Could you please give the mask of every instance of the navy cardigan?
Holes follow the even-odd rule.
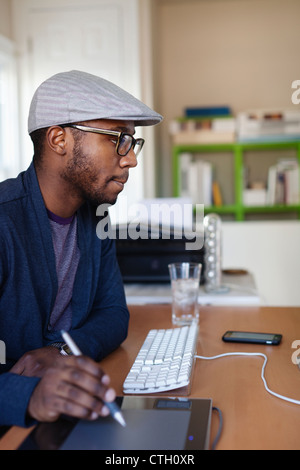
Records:
[[[48,330],[49,320],[56,296],[57,282],[55,260],[50,225],[33,164],[30,167],[16,178],[7,180],[0,184],[0,340],[4,341],[6,346],[6,364],[0,364],[0,425],[26,425],[26,408],[32,391],[38,382],[37,378],[19,376],[8,372],[14,363],[27,351],[45,346],[56,341],[62,341],[60,333]],[[96,234],[96,227],[99,220],[96,216],[96,208],[86,203],[77,212],[78,245],[80,252],[80,260],[74,284],[72,302],[72,326],[70,332],[82,352],[98,361],[118,347],[127,336],[129,314],[126,304],[122,280],[116,257],[114,240],[100,240]]]

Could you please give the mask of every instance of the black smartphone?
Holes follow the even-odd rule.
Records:
[[[277,345],[281,342],[282,336],[281,334],[262,333],[254,332],[232,331],[228,331],[222,337],[223,341],[228,342],[251,343],[262,344],[273,345]]]

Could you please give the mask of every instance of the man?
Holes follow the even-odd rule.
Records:
[[[116,85],[93,75],[78,71],[56,74],[40,85],[33,97],[29,113],[28,130],[34,145],[34,157],[30,167],[16,178],[0,183],[0,338],[6,345],[6,365],[0,366],[0,424],[29,425],[33,420],[55,420],[62,413],[83,418],[92,419],[109,413],[101,400],[112,401],[116,393],[109,386],[109,378],[96,363],[120,345],[126,337],[129,317],[113,240],[100,240],[96,235],[96,207],[104,203],[114,204],[129,177],[129,169],[137,165],[137,155],[145,142],[133,137],[136,126],[158,124],[162,117]],[[61,329],[68,330],[86,357],[62,357],[68,352],[61,338]]]

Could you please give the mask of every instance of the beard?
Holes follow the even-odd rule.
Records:
[[[73,156],[69,161],[66,167],[61,173],[61,177],[68,183],[68,187],[70,194],[77,198],[80,198],[96,207],[102,204],[114,205],[119,194],[109,192],[108,187],[109,182],[113,180],[113,177],[105,177],[101,183],[99,183],[99,168],[96,168],[92,160],[84,152],[79,138],[77,138],[74,143]]]

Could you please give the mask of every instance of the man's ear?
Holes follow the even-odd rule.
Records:
[[[66,151],[66,134],[64,129],[58,126],[53,126],[48,129],[46,136],[46,139],[49,146],[52,150],[53,151],[60,155],[65,155]]]

